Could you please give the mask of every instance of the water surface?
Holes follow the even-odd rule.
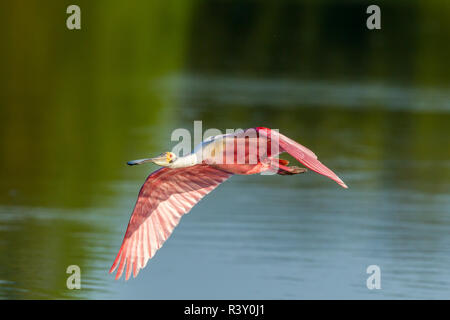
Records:
[[[365,29],[365,6],[351,1],[278,1],[271,4],[252,1],[193,1],[173,2],[145,1],[127,4],[121,1],[81,2],[83,26],[79,33],[66,30],[62,14],[65,5],[15,1],[2,5],[0,32],[5,45],[0,54],[1,75],[0,132],[0,298],[5,299],[348,299],[450,299],[450,150],[447,143],[450,124],[450,91],[448,69],[450,12],[446,2],[399,1],[383,3],[383,30],[375,33]],[[296,176],[234,176],[202,200],[181,222],[168,241],[136,279],[115,281],[108,271],[119,249],[139,188],[154,166],[126,167],[125,161],[168,151],[177,143],[169,140],[175,128],[193,129],[193,120],[203,120],[203,130],[264,126],[275,128],[310,148],[349,185],[347,191],[332,181],[312,172]],[[82,290],[71,290],[66,288],[66,266],[79,265],[82,273]],[[381,267],[381,290],[367,290],[368,265]]]

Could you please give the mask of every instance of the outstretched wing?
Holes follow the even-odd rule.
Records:
[[[277,141],[279,145],[279,149],[280,153],[285,151],[291,155],[297,160],[310,169],[331,179],[335,181],[344,188],[348,188],[344,182],[332,171],[319,161],[316,155],[309,149],[293,140],[274,130],[271,130],[267,128],[258,127],[257,130],[260,135],[270,139],[273,146]]]
[[[191,167],[175,169],[163,168],[150,174],[141,188],[134,210],[130,219],[124,239],[118,254],[109,272],[112,273],[118,265],[116,279],[119,279],[126,267],[126,281],[130,276],[132,271],[135,278],[140,269],[144,268],[147,262],[168,238],[178,223],[182,215],[190,211],[192,207],[206,195],[231,176],[231,174],[207,165],[196,165]]]

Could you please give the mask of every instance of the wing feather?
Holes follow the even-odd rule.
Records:
[[[183,215],[190,211],[194,205],[220,184],[229,178],[232,174],[207,165],[198,165],[190,167],[176,169],[162,168],[149,175],[141,189],[127,228],[121,247],[109,272],[112,273],[117,268],[116,280],[120,278],[125,270],[126,281],[130,278],[131,274],[135,277],[153,256],[156,252],[169,237]]]

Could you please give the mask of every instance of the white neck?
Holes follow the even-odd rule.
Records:
[[[167,167],[172,168],[178,168],[194,166],[194,165],[198,164],[198,159],[196,154],[195,153],[182,157],[178,158],[174,161]]]

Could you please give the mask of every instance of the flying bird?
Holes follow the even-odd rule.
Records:
[[[229,134],[219,135],[208,138],[201,143],[189,155],[177,157],[173,152],[166,152],[156,157],[130,161],[127,165],[136,165],[151,162],[162,167],[149,175],[141,188],[121,246],[114,262],[109,272],[112,273],[117,268],[116,279],[120,278],[125,270],[125,280],[129,279],[132,273],[135,278],[140,270],[144,268],[148,261],[169,237],[183,215],[189,212],[201,199],[234,174],[247,175],[261,173],[269,173],[283,175],[293,175],[303,173],[308,169],[294,166],[288,166],[289,161],[277,158],[279,154],[286,152],[308,168],[337,182],[340,186],[347,188],[346,184],[334,173],[319,161],[312,151],[275,130],[262,127],[256,127]]]

